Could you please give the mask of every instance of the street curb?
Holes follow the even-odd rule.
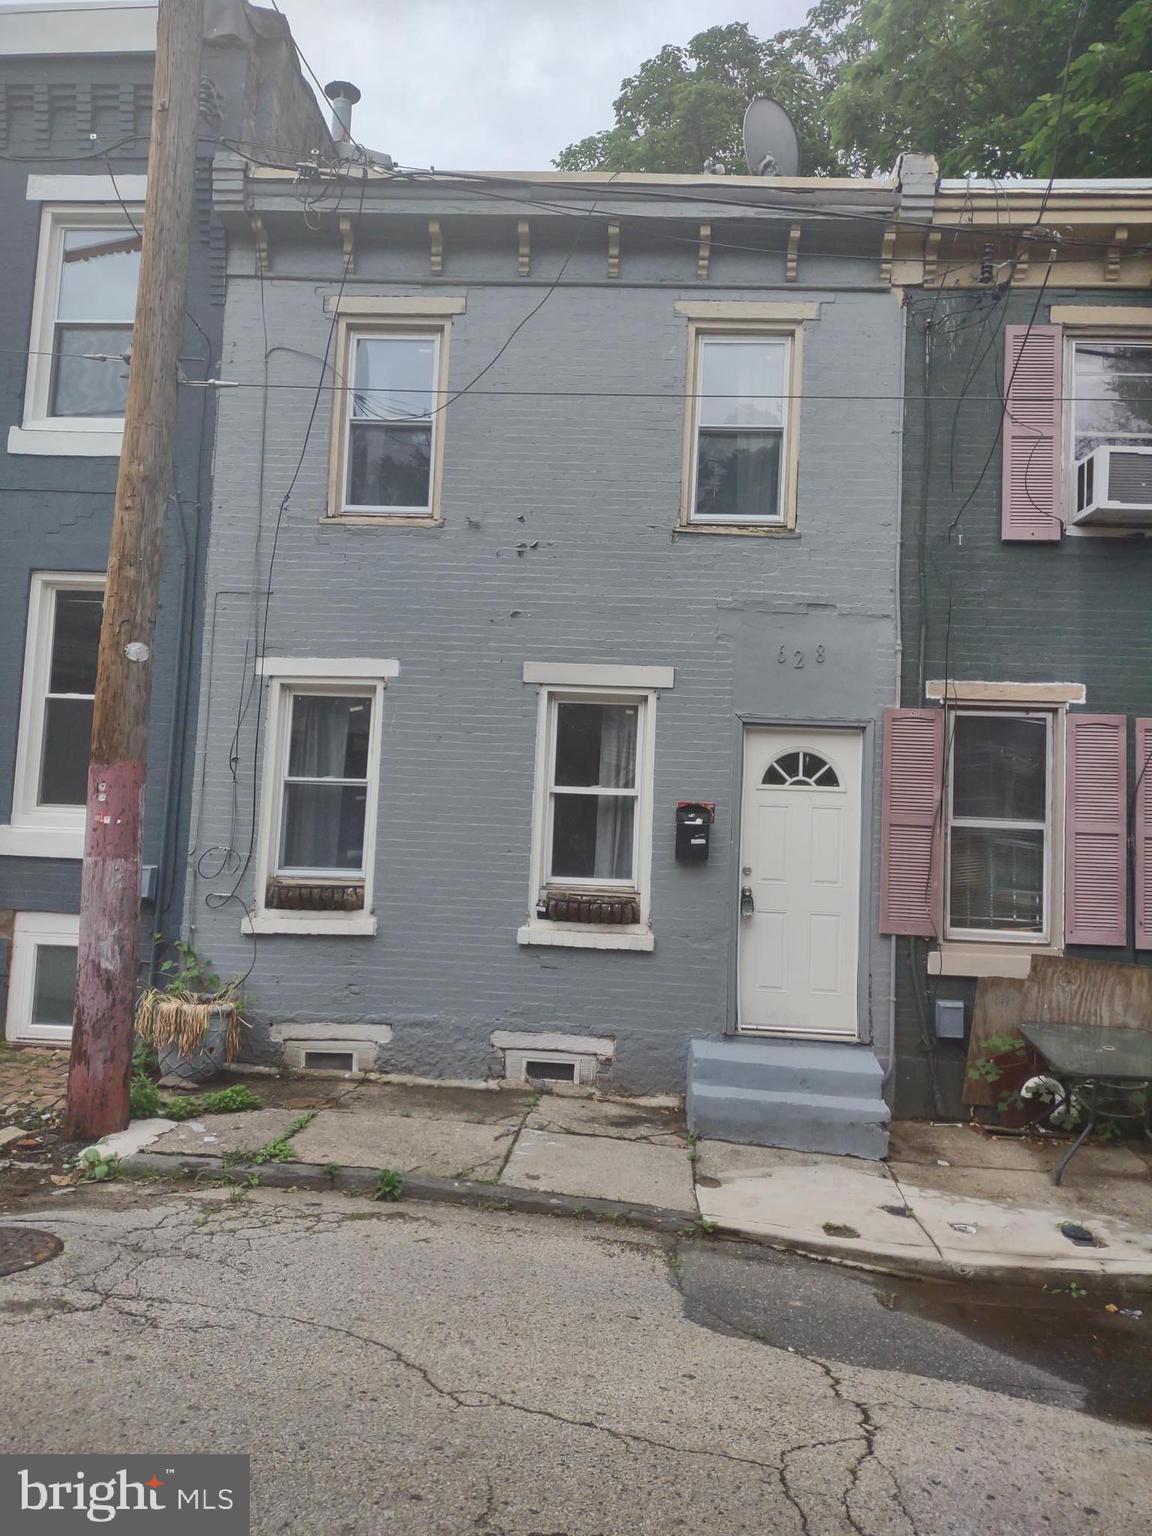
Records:
[[[933,1282],[974,1283],[1059,1290],[1078,1283],[1086,1290],[1105,1288],[1122,1296],[1146,1296],[1152,1293],[1152,1269],[1142,1272],[1109,1271],[1106,1261],[1097,1260],[1095,1265],[1043,1266],[1020,1263],[978,1262],[964,1265],[937,1257],[918,1254],[889,1253],[863,1248],[854,1254],[839,1242],[824,1244],[818,1239],[751,1232],[719,1222],[712,1230],[715,1236],[738,1240],[865,1272]]]
[[[608,1223],[637,1227],[671,1236],[700,1236],[702,1227],[697,1213],[605,1199],[574,1196],[496,1184],[404,1174],[401,1200],[456,1204],[491,1210],[583,1218]],[[171,1176],[178,1172],[193,1181],[207,1176],[246,1185],[254,1178],[259,1186],[341,1192],[369,1197],[375,1191],[380,1168],[341,1167],[332,1174],[319,1165],[290,1162],[257,1165],[237,1163],[226,1166],[222,1157],[208,1154],[167,1155],[142,1152],[120,1160],[119,1171],[132,1176]]]
[[[1114,1294],[1143,1296],[1152,1293],[1152,1269],[1143,1273],[1109,1273],[1103,1261],[1058,1267],[1003,1263],[961,1265],[938,1257],[885,1253],[865,1248],[847,1252],[841,1240],[826,1243],[806,1237],[752,1232],[722,1223],[703,1222],[695,1213],[614,1200],[569,1195],[480,1182],[404,1174],[401,1200],[462,1205],[484,1210],[578,1218],[646,1230],[673,1237],[719,1237],[858,1270],[925,1281],[976,1282],[1014,1286],[1065,1288],[1076,1282],[1087,1290],[1105,1285]],[[341,1166],[333,1173],[319,1165],[294,1162],[226,1165],[222,1156],[207,1154],[167,1155],[141,1152],[120,1160],[119,1171],[130,1176],[220,1180],[240,1186],[254,1181],[261,1187],[332,1191],[368,1197],[374,1193],[381,1169]]]

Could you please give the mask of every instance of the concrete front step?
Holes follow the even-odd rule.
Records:
[[[870,1049],[859,1045],[779,1039],[705,1038],[691,1042],[688,1079],[687,1112],[689,1129],[700,1136],[728,1141],[881,1160],[887,1156],[889,1110],[882,1097],[883,1070]]]

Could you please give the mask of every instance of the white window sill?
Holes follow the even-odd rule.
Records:
[[[654,936],[650,928],[643,926],[601,926],[579,923],[571,924],[540,921],[532,921],[517,930],[517,943],[522,946],[562,947],[569,948],[650,952],[654,950]]]
[[[443,526],[443,518],[429,514],[394,514],[383,511],[378,513],[362,510],[352,509],[322,516],[319,520],[321,526],[335,524],[340,525],[428,528],[439,528]]]
[[[679,524],[675,531],[677,535],[714,535],[800,538],[799,532],[793,527],[781,522],[707,523],[694,521]]]
[[[1025,979],[1029,977],[1032,955],[1061,956],[1064,949],[1049,944],[989,943],[968,943],[946,942],[928,953],[928,975],[959,977],[992,977]]]
[[[81,430],[44,423],[35,427],[15,426],[10,427],[7,446],[9,454],[78,457],[120,457],[123,434],[122,428],[103,430]]]
[[[83,825],[71,828],[0,825],[0,856],[81,860],[84,852],[85,832]]]
[[[35,1025],[16,1026],[7,1033],[6,1038],[13,1044],[51,1048],[70,1044],[73,1029],[69,1026]]]
[[[297,913],[266,911],[244,919],[242,923],[242,932],[253,935],[344,936],[374,936],[377,931],[377,919],[373,912],[341,913]]]

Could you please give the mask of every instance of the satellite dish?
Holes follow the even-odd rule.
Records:
[[[751,175],[791,177],[797,175],[799,168],[799,144],[791,119],[779,102],[767,97],[756,97],[749,103],[744,118],[743,133],[746,164]]]

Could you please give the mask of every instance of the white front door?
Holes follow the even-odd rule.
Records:
[[[857,1038],[862,735],[854,730],[750,728],[745,732],[739,923],[739,1028],[790,1034]]]

